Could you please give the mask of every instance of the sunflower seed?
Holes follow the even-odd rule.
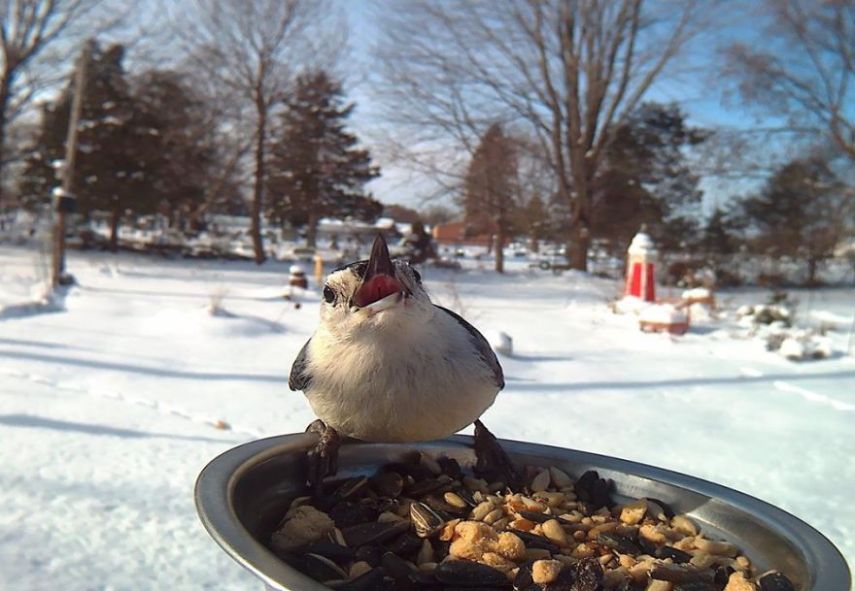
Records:
[[[404,484],[404,479],[399,473],[392,471],[378,473],[370,479],[370,483],[373,489],[380,495],[395,498],[401,494]]]
[[[347,573],[333,561],[325,557],[318,554],[309,553],[304,556],[303,563],[303,568],[304,572],[313,578],[322,582],[338,579],[347,579]]]
[[[335,490],[335,495],[342,499],[346,499],[349,497],[355,496],[361,493],[368,482],[368,479],[365,475],[360,477],[352,478],[345,481]]]
[[[496,587],[505,588],[509,586],[509,582],[507,578],[501,571],[479,563],[466,560],[451,560],[439,564],[433,573],[437,580],[443,584],[470,587],[474,586],[485,587]]]
[[[792,583],[786,576],[779,572],[774,571],[764,574],[758,581],[761,591],[796,591]]]
[[[418,502],[411,504],[410,511],[410,519],[415,529],[417,535],[422,538],[426,538],[432,535],[441,529],[445,522],[445,520],[425,503]]]
[[[418,552],[416,559],[416,564],[420,566],[426,563],[434,562],[434,551],[432,546],[429,540],[423,538],[422,542],[421,547]]]
[[[353,548],[374,543],[381,543],[391,539],[400,534],[408,530],[410,525],[408,521],[402,520],[401,521],[389,523],[383,523],[373,522],[357,525],[343,529],[342,533],[346,541],[348,546]]]
[[[435,476],[440,475],[443,471],[441,465],[433,457],[423,452],[420,455],[420,464],[429,471]]]
[[[463,509],[468,506],[467,502],[460,496],[453,492],[446,492],[444,495],[445,502],[454,507],[459,509]]]

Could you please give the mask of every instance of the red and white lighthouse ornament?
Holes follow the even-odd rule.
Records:
[[[655,265],[656,251],[652,240],[643,228],[634,237],[628,250],[628,256],[625,295],[636,297],[644,301],[655,302]]]

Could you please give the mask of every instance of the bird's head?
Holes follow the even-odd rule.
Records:
[[[434,310],[428,295],[422,285],[419,273],[405,261],[391,259],[384,237],[378,235],[373,244],[368,260],[358,261],[334,270],[327,278],[323,291],[321,310],[322,323],[330,334],[342,339],[356,338],[368,332],[389,329],[393,331],[408,331],[430,320]]]

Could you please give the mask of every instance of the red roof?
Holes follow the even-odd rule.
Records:
[[[467,235],[467,226],[465,222],[461,221],[456,221],[443,224],[438,224],[433,227],[433,238],[440,244],[460,244],[486,246],[490,241],[490,234]]]

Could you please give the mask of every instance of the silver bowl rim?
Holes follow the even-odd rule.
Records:
[[[300,589],[322,591],[328,588],[288,566],[253,537],[242,524],[233,508],[232,497],[237,482],[243,474],[262,462],[290,450],[308,448],[316,442],[316,435],[300,433],[275,436],[244,443],[222,453],[208,463],[197,478],[194,497],[199,518],[211,537],[237,562],[273,588]],[[851,584],[850,572],[846,561],[836,546],[815,528],[791,514],[766,502],[731,488],[688,475],[642,463],[585,451],[520,441],[503,439],[499,442],[508,452],[558,458],[570,453],[594,466],[655,480],[686,489],[711,498],[716,498],[769,524],[792,540],[797,540],[799,548],[816,576],[811,589],[825,591],[849,591]],[[473,438],[467,435],[455,435],[445,439],[422,443],[427,449],[442,443],[472,448]],[[352,445],[378,445],[369,443],[356,442]],[[405,444],[409,448],[421,444]]]

